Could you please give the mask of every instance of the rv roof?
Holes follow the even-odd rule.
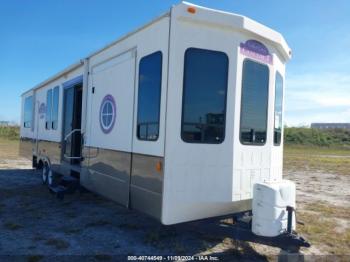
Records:
[[[237,29],[242,30],[248,31],[265,39],[273,43],[277,46],[277,50],[281,53],[285,60],[289,60],[291,56],[291,50],[287,44],[285,40],[281,34],[251,19],[244,16],[232,13],[204,7],[200,6],[187,2],[181,2],[180,4],[173,6],[173,8],[184,7],[194,7],[204,11],[207,11],[211,13],[222,14],[232,19],[225,26]],[[121,41],[151,25],[165,17],[170,16],[171,10],[163,15],[155,19],[143,26],[119,38],[115,41],[96,51],[87,56],[86,58],[89,58],[98,54]],[[64,75],[83,65],[83,58],[79,62],[75,63],[51,77],[23,93],[24,96],[27,93],[40,88]]]

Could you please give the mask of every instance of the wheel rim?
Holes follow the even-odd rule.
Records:
[[[45,164],[42,171],[42,180],[44,184],[47,182],[47,167]]]
[[[48,184],[51,186],[53,183],[53,174],[51,168],[48,172]]]

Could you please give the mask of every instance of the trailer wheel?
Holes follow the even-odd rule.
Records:
[[[52,186],[53,187],[57,185],[58,179],[57,174],[53,172],[51,168],[50,167],[48,173],[47,178],[47,182],[48,186]]]
[[[43,166],[42,171],[42,182],[44,185],[47,184],[48,180],[48,176],[49,170],[50,169],[47,163],[46,162]]]

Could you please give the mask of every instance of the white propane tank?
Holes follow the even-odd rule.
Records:
[[[280,181],[267,181],[260,183],[255,183],[253,187],[252,215],[252,230],[254,234],[261,236],[272,237],[277,236],[287,230],[288,214],[286,209],[287,205],[295,208],[295,185],[292,181],[286,180],[282,180]],[[295,212],[293,212],[292,230],[295,230]]]

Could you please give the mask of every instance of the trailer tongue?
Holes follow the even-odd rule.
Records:
[[[280,248],[287,251],[294,252],[298,252],[301,247],[311,247],[310,243],[295,231],[296,225],[295,202],[295,184],[287,180],[279,181],[266,181],[262,183],[255,183],[253,191],[252,210],[236,214],[226,216],[214,219],[203,220],[198,223],[193,223],[194,228],[205,234],[209,233],[216,236],[232,238],[236,240],[247,241]]]
[[[255,235],[251,229],[252,213],[247,211],[246,213],[236,214],[232,216],[227,216],[225,220],[208,221],[208,220],[197,222],[193,222],[192,226],[198,231],[204,234],[208,234],[216,236],[226,238],[224,237],[232,238],[236,240],[245,241],[261,244],[269,246],[281,248],[283,250],[290,252],[298,252],[301,247],[311,247],[310,243],[296,232],[292,230],[290,231],[287,230],[276,236],[271,237]],[[226,222],[228,218],[233,218],[232,222]]]

